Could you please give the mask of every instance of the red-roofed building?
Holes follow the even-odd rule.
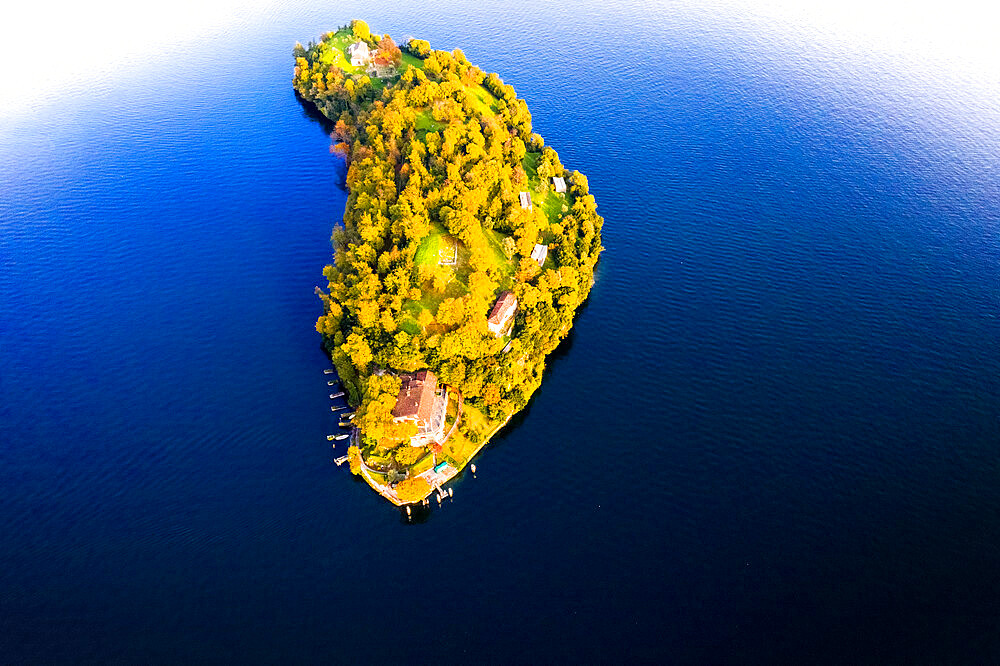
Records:
[[[489,330],[498,338],[508,332],[513,321],[513,318],[517,308],[517,300],[511,291],[505,291],[499,296],[490,313],[487,321]]]
[[[396,70],[392,62],[392,61],[377,52],[372,59],[371,62],[370,72],[379,78],[384,78],[395,75]]]
[[[417,427],[417,432],[410,440],[411,446],[421,446],[437,442],[444,434],[445,417],[447,409],[447,390],[438,384],[437,378],[430,370],[422,370],[415,373],[401,376],[402,383],[392,415],[396,422],[413,421]]]

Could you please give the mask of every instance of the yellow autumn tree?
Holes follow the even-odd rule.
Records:
[[[395,487],[396,493],[400,500],[406,503],[410,503],[419,501],[425,497],[431,490],[430,484],[423,477],[413,477],[400,482]]]

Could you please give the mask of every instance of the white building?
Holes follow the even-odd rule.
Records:
[[[527,192],[520,192],[519,195],[520,204],[523,209],[532,210],[532,204],[530,194]]]
[[[530,255],[531,259],[537,262],[540,267],[543,265],[547,256],[548,245],[536,244],[533,249]]]
[[[564,178],[560,177],[553,177],[552,182],[556,193],[566,193],[566,184]]]
[[[347,53],[350,58],[351,65],[357,67],[366,65],[371,58],[368,46],[365,42],[360,41],[352,44],[347,47]]]

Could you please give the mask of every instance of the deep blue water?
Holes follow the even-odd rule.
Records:
[[[875,53],[837,49],[715,10],[633,4],[565,6],[372,4],[330,7],[307,3],[237,19],[229,27],[42,97],[28,111],[0,119],[0,648],[3,661],[237,662],[656,660],[671,662],[878,661],[991,661],[1000,657],[1000,181],[1000,103],[974,84]],[[291,46],[358,15],[378,30],[421,36],[505,77],[529,103],[536,126],[568,166],[586,172],[606,222],[598,283],[529,408],[478,458],[478,477],[458,480],[453,501],[412,523],[332,461],[325,363],[313,325],[331,228],[344,210],[343,174],[320,124],[297,102],[290,87]],[[608,48],[619,37],[642,48]]]

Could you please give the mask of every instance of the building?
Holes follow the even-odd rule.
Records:
[[[529,192],[520,192],[519,194],[520,204],[523,209],[532,210],[532,204]]]
[[[566,193],[566,184],[564,178],[560,177],[553,177],[552,182],[556,193]]]
[[[371,60],[371,66],[369,69],[369,73],[379,78],[385,78],[394,75],[396,71],[394,66],[390,60],[380,55],[375,55]]]
[[[448,401],[446,388],[439,385],[436,377],[430,370],[422,370],[415,373],[401,376],[402,383],[392,415],[395,422],[413,421],[417,428],[417,433],[411,437],[410,446],[420,446],[439,442],[444,436],[445,419]]]
[[[350,58],[351,65],[357,67],[366,65],[371,58],[368,46],[365,42],[360,41],[352,44],[347,47],[347,53]]]
[[[533,260],[537,262],[540,267],[543,265],[547,256],[548,245],[536,244],[531,252],[530,257]]]
[[[517,300],[511,291],[503,291],[494,305],[490,313],[487,321],[489,330],[494,336],[499,337],[507,333],[512,325],[514,315],[517,308]]]

